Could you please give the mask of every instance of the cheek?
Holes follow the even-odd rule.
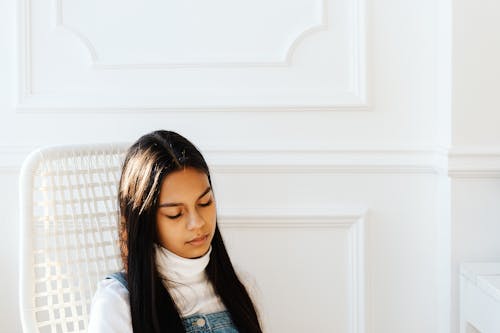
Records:
[[[161,221],[160,223],[157,223],[157,238],[160,243],[164,243],[165,241],[166,235],[168,235],[167,230],[164,229],[166,228],[162,225]]]
[[[216,216],[216,210],[214,205],[207,207],[205,207],[201,212],[201,213],[204,217],[207,220],[211,220],[209,221],[215,220]]]
[[[173,229],[175,229],[173,224],[167,223],[170,221],[163,221],[160,219],[161,220],[157,220],[157,237],[159,242],[163,245],[167,244],[172,242],[172,236],[176,234],[177,232]]]
[[[210,224],[212,229],[215,229],[215,226],[217,217],[217,213],[215,208],[211,209],[207,212],[206,222],[207,221],[209,221]]]

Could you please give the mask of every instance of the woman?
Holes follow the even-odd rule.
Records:
[[[209,332],[220,333],[245,332],[258,333],[262,331],[256,309],[247,290],[234,269],[225,247],[217,224],[215,200],[208,167],[202,155],[192,143],[177,133],[168,131],[156,131],[143,136],[129,148],[123,167],[119,187],[120,226],[119,231],[121,251],[124,271],[113,275],[100,282],[92,303],[89,332],[151,333],[170,332]]]

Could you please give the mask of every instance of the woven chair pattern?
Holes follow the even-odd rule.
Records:
[[[24,332],[35,332],[46,333],[85,332],[89,318],[90,304],[98,282],[111,272],[120,270],[122,266],[119,252],[117,224],[118,220],[117,191],[121,168],[126,147],[122,145],[81,145],[43,148],[32,153],[23,164],[20,181],[22,230],[21,237],[21,308],[23,328]]]

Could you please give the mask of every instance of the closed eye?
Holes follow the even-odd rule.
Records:
[[[210,199],[207,203],[203,203],[203,204],[200,203],[199,205],[203,207],[205,207],[211,205],[213,201],[211,200]]]
[[[179,218],[182,214],[180,213],[174,216],[172,216],[166,215],[167,218],[171,219],[175,219]]]

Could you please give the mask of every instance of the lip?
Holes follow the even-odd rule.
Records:
[[[195,246],[199,246],[204,244],[208,239],[208,234],[206,234],[204,235],[199,237],[187,242],[187,243],[192,245]]]

